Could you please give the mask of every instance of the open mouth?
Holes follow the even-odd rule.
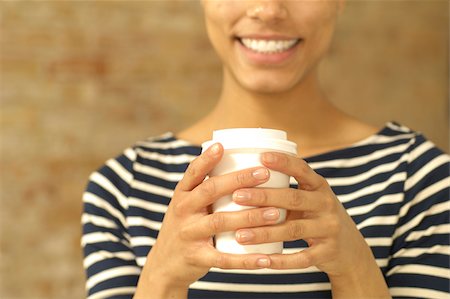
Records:
[[[294,39],[278,40],[264,39],[242,38],[238,38],[239,42],[244,46],[249,49],[258,53],[266,54],[270,54],[283,52],[288,50],[296,46],[302,39]]]

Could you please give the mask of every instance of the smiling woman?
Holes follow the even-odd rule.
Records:
[[[209,38],[221,61],[223,68],[222,89],[215,107],[196,123],[176,133],[168,133],[139,142],[92,174],[84,196],[83,239],[88,290],[90,298],[298,298],[336,298],[447,297],[449,290],[448,238],[449,228],[449,157],[421,134],[395,122],[388,122],[380,128],[345,113],[332,104],[319,82],[319,65],[330,46],[337,19],[343,6],[343,1],[228,1],[206,0],[202,2]],[[229,128],[271,128],[287,132],[289,139],[299,145],[299,156],[273,152],[262,152],[259,166],[215,176],[208,176],[229,150],[218,142],[202,152],[200,145],[211,138],[212,131]],[[233,231],[237,243],[244,245],[284,242],[284,254],[251,253],[233,254],[221,252],[214,247],[214,235]],[[209,212],[212,204],[224,196],[231,196],[236,204],[252,207],[241,211]],[[275,171],[291,177],[290,188],[263,188]],[[287,209],[286,222],[274,222],[277,209]]]

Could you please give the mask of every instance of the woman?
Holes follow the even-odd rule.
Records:
[[[330,297],[337,298],[446,297],[449,291],[448,236],[450,231],[448,216],[449,158],[421,135],[395,123],[389,123],[381,130],[348,116],[329,103],[318,82],[318,64],[328,49],[343,0],[333,1],[205,1],[203,5],[209,37],[223,64],[223,88],[216,107],[196,124],[175,135],[171,133],[140,142],[93,174],[84,197],[85,211],[83,216],[84,232],[83,241],[89,298],[274,298],[297,298]],[[200,144],[210,138],[213,130],[234,127],[264,127],[288,131],[288,138],[298,144],[300,158],[273,153],[262,155],[263,166],[205,180],[209,171],[217,164],[224,153],[219,143],[200,155]],[[287,254],[267,255],[260,254],[232,255],[218,252],[213,246],[213,235],[227,231],[236,231],[236,238],[242,245],[284,241]],[[233,194],[233,199],[240,204],[261,207],[240,212],[208,214],[208,207],[224,194]],[[280,171],[294,177],[293,188],[275,190],[252,188],[268,180],[268,169]],[[277,208],[286,208],[290,213],[283,224],[274,225],[279,215]]]

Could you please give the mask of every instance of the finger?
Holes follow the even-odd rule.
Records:
[[[281,153],[272,152],[262,153],[261,159],[262,163],[267,167],[276,171],[282,172],[295,178],[299,184],[299,189],[308,190],[314,190],[318,189],[323,186],[326,182],[324,178],[319,175],[303,160],[297,157]]]
[[[316,252],[315,254],[316,247],[312,247],[303,250],[299,252],[291,254],[276,254],[270,255],[271,264],[270,269],[304,269],[313,266],[317,264],[315,260]]]
[[[272,188],[249,188],[247,189],[242,189],[236,190],[233,194],[233,201],[239,205],[254,206],[266,206],[282,208],[292,211],[318,211],[323,210],[323,201],[315,197],[314,192],[289,188],[278,189]]]
[[[193,211],[197,211],[210,205],[220,198],[226,195],[231,195],[237,189],[253,187],[266,182],[269,178],[270,174],[268,169],[263,167],[255,167],[230,173],[220,176],[212,177],[206,180],[196,187],[194,189],[189,196],[190,200],[185,201],[185,208]]]
[[[243,228],[271,225],[277,223],[280,217],[280,211],[276,208],[256,208],[235,212],[218,212],[202,217],[200,221],[190,224],[183,229],[183,235],[192,239],[200,239],[209,237],[222,232],[234,231]]]
[[[329,232],[319,219],[301,219],[299,220],[293,220],[287,221],[281,224],[268,226],[241,229],[236,232],[236,240],[241,244],[256,244],[277,242],[284,241],[291,241],[308,238],[324,238],[335,232]]]
[[[223,152],[223,147],[220,143],[216,143],[210,147],[203,153],[192,161],[189,165],[183,177],[178,184],[176,188],[185,191],[191,191],[204,180],[207,175],[217,164],[220,160],[222,156]]]
[[[253,270],[258,269],[267,268],[271,266],[271,261],[269,257],[265,255],[259,254],[232,254],[222,253],[214,249],[212,250],[208,250],[202,253],[198,258],[198,263],[204,266],[210,267],[214,267],[224,269],[242,269]]]

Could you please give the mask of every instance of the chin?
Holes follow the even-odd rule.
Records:
[[[291,84],[289,80],[276,79],[270,78],[265,78],[264,80],[260,79],[261,80],[251,80],[241,81],[241,85],[248,91],[255,93],[266,94],[279,94],[288,92],[293,89],[295,84]]]

